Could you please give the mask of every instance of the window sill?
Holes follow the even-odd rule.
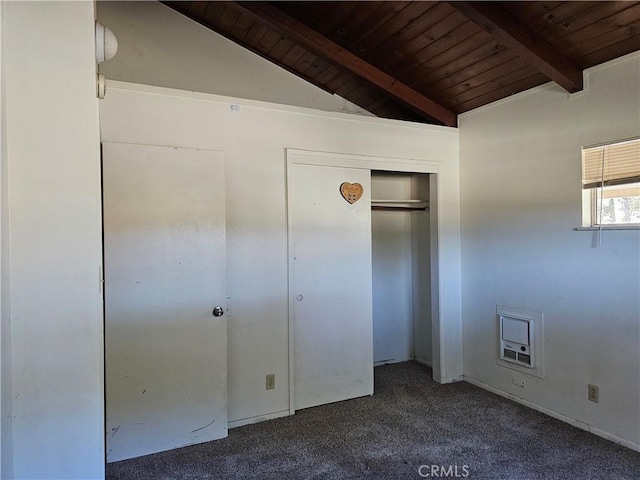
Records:
[[[573,230],[578,231],[597,231],[601,229],[604,230],[640,230],[640,224],[634,224],[632,225],[604,225],[601,227],[597,226],[581,227],[577,227]]]

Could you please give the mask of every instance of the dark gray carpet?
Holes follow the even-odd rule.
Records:
[[[418,470],[429,478],[450,477],[481,479],[617,479],[640,479],[640,454],[463,382],[440,386],[431,381],[431,369],[411,362],[375,368],[375,395],[299,411],[293,416],[233,429],[226,439],[107,465],[107,479],[187,480],[192,479],[420,479]],[[446,468],[431,471],[432,465]]]

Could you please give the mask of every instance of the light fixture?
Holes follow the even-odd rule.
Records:
[[[110,59],[114,57],[118,49],[118,42],[113,32],[102,24],[96,21],[95,26],[96,52],[96,60],[98,64]]]

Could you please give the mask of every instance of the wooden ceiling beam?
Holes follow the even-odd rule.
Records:
[[[261,2],[232,2],[237,8],[272,27],[283,35],[328,61],[344,68],[385,91],[390,95],[420,113],[437,120],[448,126],[457,127],[457,115],[403,83],[335,43],[318,32],[292,18],[274,6]]]
[[[496,38],[498,42],[507,47],[536,69],[571,93],[583,90],[583,72],[569,59],[557,51],[554,47],[519,20],[498,2],[484,2],[450,1],[449,5]]]

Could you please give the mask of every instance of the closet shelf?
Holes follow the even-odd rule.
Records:
[[[376,199],[371,199],[371,205],[372,209],[379,210],[400,210],[423,211],[428,210],[429,205],[428,201],[414,199],[400,200]]]
[[[404,199],[400,200],[396,199],[395,200],[385,199],[372,199],[371,202],[374,203],[393,203],[398,204],[419,203],[428,203],[428,201],[421,200],[415,199]]]

